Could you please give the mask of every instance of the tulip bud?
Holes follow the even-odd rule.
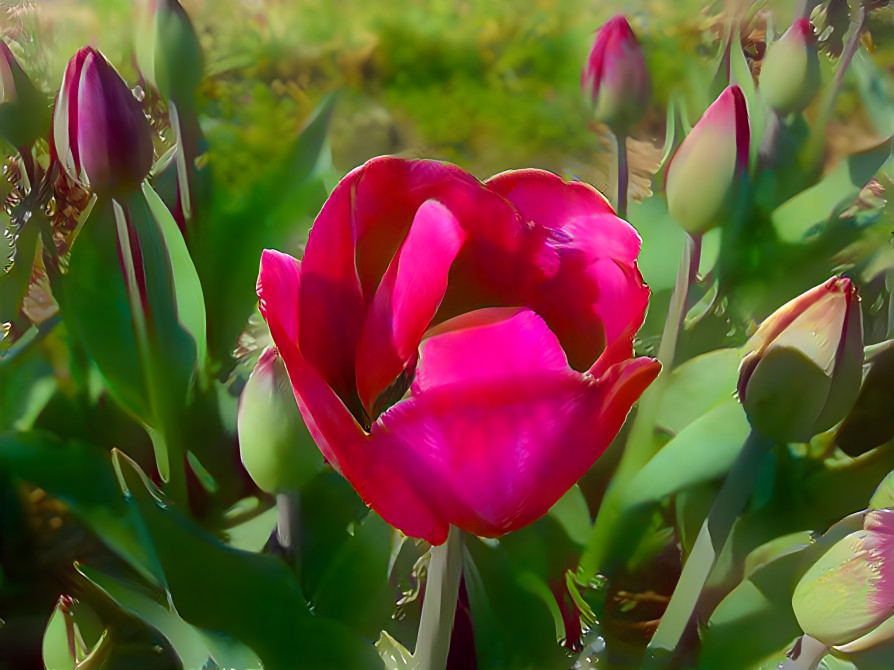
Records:
[[[738,385],[739,398],[753,427],[767,438],[780,442],[807,442],[814,435],[830,428],[844,418],[854,403],[860,388],[863,355],[862,318],[856,287],[847,278],[833,278],[786,304],[765,320],[746,346],[750,351],[742,361]]]
[[[770,46],[762,65],[760,77],[760,90],[769,106],[782,114],[798,113],[804,110],[814,97],[820,87],[820,75],[816,35],[810,22],[806,18],[796,20],[781,38]]]
[[[322,467],[322,456],[309,434],[298,409],[284,364],[275,348],[268,348],[262,354],[242,392],[238,412],[237,425],[241,457],[246,470],[260,489],[273,494],[289,488],[298,489]]]
[[[847,644],[865,635],[894,614],[894,509],[869,511],[864,518],[863,530],[849,534],[834,545],[814,563],[802,577],[794,591],[792,605],[797,619],[804,632],[829,646]]]
[[[629,24],[623,15],[616,15],[599,29],[582,74],[581,84],[584,94],[592,99],[595,117],[616,130],[622,130],[639,119],[648,103],[651,93],[651,82],[642,50]]]
[[[717,225],[724,210],[729,204],[738,176],[747,170],[750,145],[749,117],[744,95],[737,84],[725,89],[717,99],[705,112],[678,148],[667,167],[666,178],[666,195],[670,214],[685,230],[694,235],[702,234]]]
[[[37,138],[45,135],[49,119],[49,107],[44,95],[37,89],[22,69],[6,43],[0,39],[0,135],[12,145],[17,148],[30,146]]]
[[[193,96],[202,78],[202,53],[197,34],[187,14],[177,0],[141,0],[142,19],[137,38],[137,58],[139,69],[146,79],[157,88],[161,95],[181,105]]]
[[[137,100],[115,69],[100,52],[90,47],[84,47],[70,60],[65,73],[54,112],[53,141],[56,155],[63,170],[73,179],[97,193],[117,195],[136,189],[148,174],[153,161],[153,146],[150,126]]]

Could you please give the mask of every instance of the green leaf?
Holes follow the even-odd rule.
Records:
[[[772,223],[781,241],[795,243],[803,241],[806,236],[818,226],[822,226],[841,208],[850,204],[858,195],[865,184],[875,175],[891,154],[892,141],[888,138],[872,148],[845,158],[819,183],[812,187],[803,191],[778,207],[772,214]]]
[[[663,497],[692,486],[718,477],[725,473],[733,463],[750,431],[749,423],[738,401],[731,399],[714,408],[686,427],[661,449],[633,478],[628,486],[626,504],[632,506],[659,500]]]
[[[579,486],[575,484],[557,501],[547,514],[559,523],[569,538],[581,546],[585,546],[592,530],[592,524],[586,500]]]
[[[107,546],[124,559],[145,578],[155,583],[163,583],[164,578],[145,528],[133,509],[122,497],[107,454],[92,445],[77,441],[64,442],[51,434],[39,432],[0,433],[0,465],[17,477],[43,489],[66,504],[76,516],[100,537]]]
[[[678,433],[694,421],[719,405],[728,402],[732,397],[736,389],[740,356],[736,349],[718,349],[689,360],[680,366],[672,370],[659,407],[656,424],[674,433]]]
[[[554,619],[540,595],[533,591],[528,581],[537,577],[528,572],[528,576],[513,567],[501,542],[485,542],[468,536],[464,558],[464,576],[475,634],[478,669],[483,670],[501,668],[548,670],[568,667],[568,660],[557,641]]]
[[[38,222],[36,219],[22,226],[14,243],[14,261],[12,266],[6,271],[7,260],[6,249],[0,249],[0,323],[11,321],[17,317],[30,281],[38,238]]]
[[[232,638],[203,631],[184,621],[168,603],[164,602],[165,593],[153,597],[138,585],[116,579],[99,571],[79,564],[76,570],[100,592],[122,609],[146,623],[166,638],[179,657],[185,669],[206,667],[207,662],[217,664],[210,667],[250,669],[262,668],[261,662],[251,650]]]
[[[142,191],[152,216],[159,227],[170,259],[176,302],[177,315],[181,323],[196,342],[197,352],[196,356],[200,379],[203,377],[207,354],[206,314],[203,290],[199,277],[179,228],[171,213],[148,183],[143,182]]]
[[[69,643],[69,633],[74,644],[74,625],[67,607],[63,605],[62,598],[60,598],[51,615],[44,633],[42,648],[42,654],[45,667],[55,670],[76,670],[77,659]]]
[[[135,463],[116,450],[113,459],[121,487],[138,510],[149,531],[166,578],[172,602],[182,618],[195,626],[227,634],[249,646],[260,658],[266,670],[295,668],[297,659],[307,667],[380,667],[381,662],[372,643],[361,639],[348,629],[321,616],[311,616],[297,579],[278,558],[233,549],[196,525],[175,507],[170,506]]]
[[[376,648],[383,662],[385,670],[411,670],[415,668],[412,656],[406,648],[385,631],[382,631],[380,636],[376,643]]]

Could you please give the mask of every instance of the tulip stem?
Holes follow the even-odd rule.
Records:
[[[629,181],[629,171],[627,145],[627,134],[621,130],[616,133],[617,151],[617,213],[619,217],[626,219],[627,215],[628,185]]]
[[[446,543],[431,548],[431,554],[414,659],[414,666],[420,670],[442,670],[446,667],[453,627],[462,569],[463,540],[462,533],[458,528],[451,526]]]
[[[277,540],[285,555],[286,561],[290,566],[294,565],[298,550],[297,542],[298,538],[300,517],[299,494],[298,490],[288,490],[277,493],[276,498],[277,522],[276,530]]]
[[[651,652],[675,651],[679,642],[694,616],[699,598],[719,555],[731,532],[734,523],[745,506],[753,490],[761,464],[773,443],[752,429],[730,470],[702,526],[685,564],[680,578],[665,612],[648,648]]]
[[[642,523],[628,524],[624,502],[627,485],[634,475],[647,463],[654,453],[654,429],[658,411],[670,371],[673,365],[679,333],[685,316],[689,286],[696,280],[701,250],[701,237],[687,234],[662,336],[657,356],[663,367],[661,375],[642,395],[626,441],[626,447],[600,507],[587,547],[579,562],[578,575],[581,580],[588,581],[600,570],[609,570],[608,561],[627,554],[615,550],[619,541],[634,542],[640,537],[630,529],[642,527]]]
[[[827,646],[811,636],[804,634],[796,643],[793,649],[787,654],[788,660],[778,666],[779,670],[816,670],[821,660],[825,657],[829,650]]]

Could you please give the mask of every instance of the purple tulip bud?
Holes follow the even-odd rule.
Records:
[[[153,147],[150,127],[139,103],[115,69],[100,52],[90,47],[84,47],[69,61],[55,108],[53,127],[53,142],[57,158],[63,170],[72,178],[97,193],[114,195],[137,188],[152,167]]]
[[[719,223],[728,205],[737,177],[747,169],[750,144],[750,128],[746,100],[739,86],[734,85],[725,89],[713,104],[708,108],[676,151],[667,167],[666,180],[666,195],[670,214],[685,230],[694,235],[705,233]]]
[[[597,35],[582,74],[581,84],[584,94],[592,99],[595,117],[615,129],[627,127],[639,119],[648,103],[651,93],[651,82],[642,51],[635,35],[625,17],[619,14],[612,18],[597,31]]]

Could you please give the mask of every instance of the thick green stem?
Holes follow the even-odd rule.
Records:
[[[451,525],[447,541],[442,545],[432,547],[424,598],[414,657],[415,667],[421,670],[443,670],[446,666],[452,632],[462,570],[462,556],[463,546],[462,531]]]
[[[633,540],[633,533],[623,531],[624,511],[624,499],[628,482],[649,460],[654,454],[654,435],[655,421],[670,371],[673,365],[679,333],[686,311],[687,298],[690,285],[695,280],[700,259],[701,237],[694,237],[687,234],[679,267],[657,356],[663,367],[662,374],[642,395],[628,435],[624,453],[601,504],[588,545],[580,561],[578,573],[582,580],[588,581],[600,570],[608,569],[607,563],[613,554],[614,543],[623,538]]]
[[[651,651],[674,651],[694,615],[699,598],[720,553],[729,536],[735,521],[745,506],[753,490],[762,460],[771,447],[773,443],[752,430],[736,460],[732,466],[702,526],[667,608],[649,645]]]
[[[617,214],[622,218],[627,219],[627,209],[629,174],[628,155],[626,141],[627,137],[626,132],[622,131],[616,132],[617,150]]]
[[[285,553],[289,564],[293,564],[300,548],[297,543],[300,525],[299,493],[296,489],[278,492],[276,496],[277,520],[277,541]]]
[[[810,636],[805,634],[798,641],[792,651],[788,653],[789,658],[783,663],[778,666],[779,670],[816,670],[821,660],[825,657],[829,650],[827,646],[818,640]]]

